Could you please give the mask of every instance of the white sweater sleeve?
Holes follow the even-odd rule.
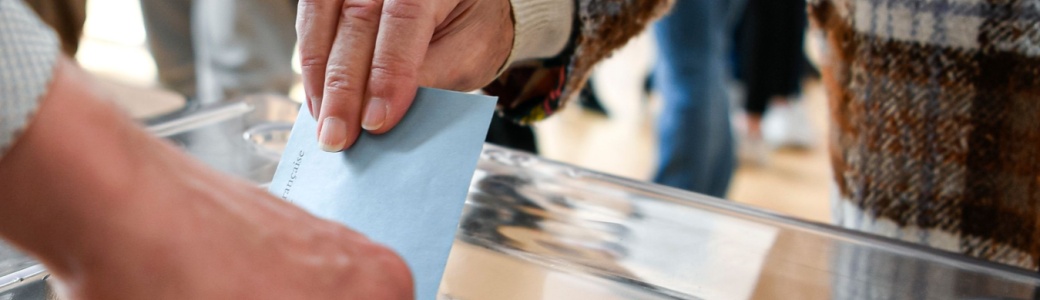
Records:
[[[38,106],[38,103],[45,94],[52,77],[54,67],[59,55],[59,42],[54,32],[37,18],[36,14],[20,0],[0,0],[0,159],[5,154],[28,125]]]
[[[538,59],[545,59],[554,57],[564,50],[571,36],[575,14],[574,0],[509,0],[512,6],[515,32],[512,52],[504,67],[508,68],[512,63]]]

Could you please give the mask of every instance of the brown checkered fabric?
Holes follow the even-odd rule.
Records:
[[[840,195],[835,204],[835,219],[841,225],[1034,270],[1040,261],[1040,117],[1040,0],[814,0],[809,5],[815,23],[826,30],[832,53],[824,75],[829,92],[833,126],[831,144],[834,175]]]
[[[674,0],[576,0],[577,14],[575,22],[575,32],[570,47],[558,58],[530,65],[514,66],[505,72],[494,82],[483,90],[489,94],[499,97],[498,110],[506,118],[521,124],[526,124],[544,119],[563,107],[566,101],[578,95],[588,79],[595,64],[608,57],[617,49],[623,46],[633,37],[641,32],[654,20],[666,12]]]

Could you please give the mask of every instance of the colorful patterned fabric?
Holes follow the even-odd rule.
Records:
[[[533,64],[514,66],[501,75],[498,79],[483,90],[487,93],[499,97],[499,113],[506,118],[522,124],[527,124],[544,119],[562,108],[566,101],[579,94],[589,77],[594,65],[607,57],[615,50],[626,44],[628,40],[644,30],[652,21],[667,11],[673,0],[577,0],[576,26],[572,44],[559,58]]]
[[[566,67],[524,67],[522,68],[514,68],[502,74],[495,82],[483,89],[488,95],[494,95],[499,97],[498,111],[506,118],[520,124],[526,125],[546,118],[562,106],[563,102],[561,97],[568,77]]]
[[[832,54],[824,76],[829,92],[833,126],[831,144],[834,176],[838,189],[834,215],[838,224],[988,260],[1036,270],[1040,261],[1040,116],[1040,0],[814,0],[809,3],[814,22],[826,30]]]
[[[59,42],[54,33],[36,17],[36,15],[19,0],[0,0],[0,157],[6,153],[28,123],[36,109],[38,102],[45,93],[52,76],[52,71],[59,55]]]

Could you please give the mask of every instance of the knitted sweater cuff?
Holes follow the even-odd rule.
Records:
[[[512,7],[515,32],[512,51],[506,63],[502,66],[502,70],[508,69],[513,63],[520,63],[532,60],[547,59],[558,56],[568,44],[571,37],[575,12],[575,4],[573,0],[510,0]]]

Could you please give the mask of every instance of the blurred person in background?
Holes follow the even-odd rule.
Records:
[[[295,74],[292,68],[293,48],[296,42],[296,34],[294,29],[296,0],[225,0],[205,1],[183,0],[140,0],[149,46],[156,63],[161,84],[197,103],[210,104],[249,94],[268,93],[287,95],[295,80]]]
[[[150,48],[155,59],[161,84],[194,102],[213,103],[245,94],[262,93],[288,94],[295,76],[291,68],[291,59],[295,38],[294,24],[296,0],[232,0],[210,1],[175,0],[140,0]],[[75,58],[86,18],[86,0],[26,0],[27,4],[58,34],[64,54]]]
[[[809,148],[813,143],[813,132],[804,105],[800,102],[801,82],[805,74],[806,59],[803,48],[807,19],[806,4],[805,0],[749,0],[740,28],[740,33],[737,41],[740,45],[738,53],[740,73],[744,82],[745,98],[744,132],[739,147],[741,161],[760,166],[766,165],[772,148],[777,147]]]
[[[660,143],[658,170],[653,182],[721,198],[725,197],[736,166],[736,157],[729,114],[729,102],[726,88],[731,75],[727,59],[731,38],[737,18],[744,8],[744,0],[683,0],[677,2],[670,14],[660,20],[654,27],[659,52],[657,65],[653,74],[653,85],[660,93],[663,105],[656,129]]]
[[[25,0],[24,2],[35,11],[41,20],[55,30],[61,43],[62,50],[65,55],[72,57],[76,55],[82,35],[86,17],[86,6],[87,0]]]
[[[890,1],[811,0],[809,4],[813,22],[826,31],[830,51],[823,73],[830,100],[832,129],[830,144],[836,192],[832,202],[833,216],[837,225],[1035,271],[1040,267],[1040,124],[1040,37],[1036,9],[1040,1],[993,1],[971,0],[939,2],[922,0]],[[868,260],[859,260],[848,267],[865,272],[886,272],[883,266],[872,266]],[[956,285],[953,277],[945,288]]]

